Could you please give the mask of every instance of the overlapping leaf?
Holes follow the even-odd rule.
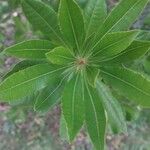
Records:
[[[6,79],[0,84],[0,99],[6,101],[19,99],[28,95],[30,95],[39,90],[45,87],[49,84],[61,73],[62,69],[63,68],[58,68],[57,66],[53,66],[49,64],[45,63],[47,64],[42,64],[36,65],[20,71],[10,76]]]
[[[37,93],[33,93],[35,94],[29,95],[20,99],[14,100],[9,102],[10,105],[14,107],[18,107],[22,109],[24,108],[28,109],[32,109],[33,110],[34,105]]]
[[[110,32],[112,32],[126,30],[132,25],[139,15],[148,2],[150,0],[121,0],[120,2],[110,13],[103,24],[100,28],[98,33],[97,34],[96,39],[98,40],[107,33]]]
[[[46,54],[47,57],[49,61],[53,63],[54,64],[62,65],[66,65],[74,61],[75,59],[73,55],[69,49],[61,46],[62,47],[57,47],[51,51]]]
[[[99,70],[96,68],[91,67],[87,67],[86,70],[86,74],[88,82],[91,86],[95,87],[97,79],[99,75]]]
[[[64,45],[66,45],[65,44],[61,36],[61,34],[59,30],[57,15],[57,13],[49,6],[37,0],[22,0],[22,7],[25,14],[27,18],[34,27],[35,29],[39,30],[44,33],[45,36],[49,39],[56,43],[60,43]]]
[[[37,0],[22,0],[22,4],[23,10],[27,18],[35,28],[43,32],[52,42],[41,40],[35,40],[23,42],[6,49],[5,52],[17,57],[31,59],[42,59],[42,61],[29,63],[25,61],[17,65],[11,72],[7,74],[7,78],[0,84],[0,99],[6,102],[14,102],[18,99],[23,100],[39,92],[35,105],[35,110],[47,110],[62,97],[62,110],[64,119],[67,129],[66,133],[68,133],[71,142],[75,137],[85,121],[88,131],[90,137],[96,150],[104,150],[106,122],[105,109],[108,116],[108,120],[116,131],[126,131],[125,119],[120,105],[117,100],[113,97],[105,83],[109,84],[121,94],[133,102],[143,107],[150,107],[150,80],[140,74],[126,68],[120,67],[124,63],[134,60],[145,54],[149,50],[150,46],[149,41],[140,41],[135,39],[138,34],[138,31],[130,31],[124,32],[124,30],[128,30],[137,17],[148,2],[148,0],[122,0],[110,13],[106,19],[106,7],[105,0],[90,0],[84,10],[85,18],[83,18],[81,9],[74,0],[61,0],[59,8],[59,16],[57,19],[57,14],[52,8]],[[46,58],[53,64],[41,62]],[[97,80],[99,75],[103,82]],[[86,24],[86,32],[84,28],[84,20]],[[67,82],[64,87],[63,81]],[[138,38],[143,39],[140,35]],[[83,76],[86,79],[83,81]],[[67,76],[66,80],[63,79]],[[65,66],[61,68],[60,66]]]
[[[110,59],[108,59],[102,62],[105,63],[108,61],[108,63],[113,64],[111,63],[118,64],[122,64],[130,62],[135,60],[139,58],[148,52],[150,48],[150,42],[148,41],[134,41],[128,48],[121,53],[114,57]]]
[[[93,32],[95,33],[99,27],[103,22],[107,15],[107,11],[106,2],[105,0],[92,0],[88,1],[84,10],[86,26],[86,30],[87,34],[86,32],[87,36],[86,34],[87,37],[92,34],[93,34]]]
[[[55,80],[53,81],[54,83],[40,91],[40,92],[37,97],[36,100],[34,107],[34,110],[37,111],[46,112],[53,106],[59,102],[62,95],[63,87],[64,85],[63,80],[56,79],[56,82]]]
[[[8,54],[10,54],[17,57],[31,59],[45,59],[46,57],[45,58],[45,53],[49,52],[50,50],[54,48],[54,46],[50,41],[44,40],[29,40],[31,41],[26,41],[12,46],[5,49],[5,53]]]
[[[137,73],[126,68],[118,67],[104,67],[99,69],[101,70],[100,73],[101,75],[107,82],[108,83],[119,92],[130,100],[139,105],[143,107],[150,107],[150,80],[143,76],[138,73]]]
[[[20,62],[15,65],[12,70],[11,70],[7,73],[4,75],[3,79],[5,79],[11,75],[21,70],[25,69],[34,65],[36,65],[42,63],[41,61],[28,60],[24,60]]]
[[[150,32],[145,30],[141,30],[139,36],[138,34],[137,40],[144,40],[149,41],[150,39]]]
[[[97,57],[93,59],[99,61],[106,59],[107,59],[114,56],[118,54],[124,50],[131,44],[138,34],[139,32],[136,30],[132,30],[134,31],[122,32],[117,32],[108,34],[101,40],[100,41],[96,47],[95,47],[91,53],[92,53],[93,57]]]
[[[108,115],[108,119],[111,125],[113,130],[116,132],[127,132],[126,122],[121,105],[119,103],[111,93],[108,87],[103,83],[99,80],[98,82],[97,80],[97,89],[99,93],[99,97],[100,96],[105,109]]]

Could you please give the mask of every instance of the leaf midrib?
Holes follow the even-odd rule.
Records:
[[[100,139],[100,133],[99,124],[98,120],[95,106],[93,100],[93,98],[88,87],[87,83],[86,84],[85,83],[87,90],[90,97],[90,99],[94,112],[96,124],[96,127],[98,132],[97,133],[98,139]]]
[[[144,48],[149,46],[144,46],[146,45],[142,46],[141,46],[129,49],[124,51],[113,57],[106,59],[104,59],[100,61],[95,60],[95,62],[101,63],[102,62],[110,61],[114,59],[119,58],[119,56],[121,56],[127,53],[132,51],[132,52],[137,49],[140,48]],[[148,48],[147,52],[149,50]],[[149,47],[150,49],[150,46]]]
[[[72,101],[72,121],[71,121],[73,129],[71,130],[74,130],[75,129],[74,124],[75,117],[74,119],[75,115],[74,116],[75,112],[75,98],[76,88],[79,76],[79,73],[76,78],[73,90]]]
[[[69,7],[68,2],[67,0],[66,0],[67,8],[67,10],[69,18],[71,25],[71,26],[73,33],[74,39],[77,47],[78,53],[79,51],[79,46],[78,42],[74,28],[73,22],[72,19],[70,12],[68,8]]]
[[[66,67],[62,67],[62,68],[57,69],[53,71],[48,72],[37,77],[31,79],[23,82],[14,86],[13,86],[10,88],[8,88],[4,90],[0,91],[0,93],[3,92],[14,89],[15,88],[22,85],[30,82],[37,79],[42,77],[53,73],[63,69],[63,68],[67,68]]]
[[[117,118],[114,120],[118,120],[119,119],[118,123],[121,124],[118,126],[122,127],[123,126],[125,130],[126,126],[125,128],[123,121],[122,123],[122,119],[120,119],[120,115],[118,115],[118,112],[114,107],[114,102],[113,99],[111,103],[113,103],[113,105],[111,105],[113,108],[112,108],[116,115],[113,114],[114,118]],[[98,81],[99,86],[100,86],[103,93],[105,97],[105,99],[109,99],[107,100],[106,100],[109,105],[111,104],[109,103],[110,99],[108,93],[107,95],[107,90],[103,89],[103,86],[102,88],[100,84]],[[117,101],[117,100],[116,99],[116,101]],[[122,111],[122,110],[121,109],[121,111]],[[112,111],[111,110],[111,112],[112,112]],[[122,115],[122,117],[123,117],[123,116]]]
[[[36,108],[37,109],[39,109],[46,100],[49,100],[47,99],[51,97],[50,96],[58,90],[61,86],[66,76],[60,81],[60,82],[56,88],[42,101],[41,102]],[[35,105],[36,107],[36,104]]]
[[[87,34],[88,34],[92,20],[94,12],[95,12],[96,6],[98,2],[98,0],[96,0],[94,6],[95,7],[91,10],[93,10],[91,15],[90,18],[89,23],[87,29]]]
[[[108,31],[108,32],[117,24],[121,21],[123,17],[127,15],[130,10],[131,10],[142,1],[140,0],[139,0],[136,2],[135,3],[132,7],[128,9],[126,13],[116,22],[117,23],[113,25]],[[109,16],[108,15],[108,17],[109,17]]]
[[[150,94],[149,94],[141,89],[126,81],[112,74],[101,69],[100,69],[103,73],[108,75],[114,78],[115,78],[120,81],[123,82],[129,86],[133,87],[133,88],[142,93],[145,95],[150,97]]]
[[[52,49],[37,49],[39,48],[35,49],[36,48],[32,49],[30,49],[24,48],[26,49],[23,48],[21,49],[16,49],[12,51],[7,50],[9,51],[7,52],[21,52],[26,51],[24,52],[31,51],[50,51]]]
[[[60,39],[60,37],[51,26],[47,21],[43,18],[42,17],[34,8],[35,7],[31,7],[33,6],[28,3],[29,2],[23,1],[33,10],[34,10],[35,13],[44,21],[53,32],[60,41],[66,46],[66,44],[63,40],[61,37]]]
[[[74,60],[74,58],[68,57],[62,55],[54,54],[54,56],[59,56],[57,57],[63,58],[69,60]]]
[[[142,1],[140,0],[138,1],[129,9],[127,11],[114,25],[107,31],[106,32],[94,46],[93,46],[92,50],[97,46],[102,39],[106,36],[109,31],[111,31],[112,28],[121,21],[123,17],[127,15],[127,13],[131,10],[140,2]],[[108,16],[105,21],[108,19],[111,14],[109,15]],[[104,23],[105,23],[105,22],[104,21]]]
[[[115,44],[122,42],[120,41],[125,41],[123,40],[129,36],[127,35],[122,38],[122,39],[115,42],[107,46],[103,49],[94,54],[93,57],[96,56],[96,55],[101,53],[106,49],[114,45],[117,45]],[[131,40],[130,44],[132,42]],[[123,51],[123,50],[122,49],[122,51]]]

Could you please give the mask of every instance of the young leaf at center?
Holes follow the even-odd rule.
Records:
[[[74,62],[75,59],[73,55],[69,49],[64,47],[57,47],[51,51],[47,53],[46,54],[47,59],[54,64],[63,65],[67,65],[69,63]]]

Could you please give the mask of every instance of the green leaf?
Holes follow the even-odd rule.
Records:
[[[143,59],[143,64],[144,72],[146,72],[149,76],[150,72],[150,55],[146,56],[148,57],[145,57],[144,61]]]
[[[62,113],[60,121],[60,126],[59,133],[61,140],[69,142],[69,138],[67,126],[65,119]]]
[[[141,30],[141,31],[138,36],[137,39],[138,40],[144,40],[149,41],[150,39],[150,32],[145,30]]]
[[[95,33],[106,17],[107,15],[107,10],[106,1],[104,0],[89,0],[84,10],[85,18],[87,20],[85,20],[87,27],[86,25],[87,35],[86,34],[87,38],[89,35],[93,34],[93,32]]]
[[[54,64],[63,65],[70,63],[74,61],[75,61],[75,59],[73,55],[71,53],[69,49],[61,46],[62,47],[57,47],[55,48],[51,51],[46,54],[47,59]]]
[[[95,34],[92,34],[92,35],[85,39],[83,46],[83,56],[84,56],[91,50],[91,46],[93,43]]]
[[[26,60],[24,60],[20,62],[15,65],[11,71],[10,71],[5,75],[4,75],[3,79],[5,79],[9,77],[11,75],[19,71],[27,68],[38,64],[42,62],[40,61]]]
[[[130,62],[135,60],[146,54],[149,51],[150,47],[150,42],[148,41],[134,41],[128,48],[121,53],[114,57],[110,59],[106,60],[107,61],[108,61],[108,63],[112,64],[113,63],[118,64],[122,64]],[[107,63],[105,62],[103,62],[105,63]]]
[[[34,107],[35,100],[37,93],[35,94],[33,94],[22,98],[17,100],[11,101],[8,103],[13,107],[18,107],[22,109],[23,108],[27,108],[27,109],[31,108],[33,111],[33,105]]]
[[[67,125],[69,136],[70,141],[74,140],[75,137],[81,128],[83,124],[84,118],[84,95],[82,78],[80,74],[76,74],[66,85],[63,93],[62,102],[62,108],[63,114],[65,118]]]
[[[32,40],[23,42],[20,43],[7,48],[4,52],[7,54],[10,54],[17,57],[31,59],[45,59],[46,57],[45,58],[45,53],[49,52],[50,50],[54,48],[54,46],[50,41],[44,40]]]
[[[88,0],[76,0],[76,1],[80,7],[80,8],[84,9],[87,4]]]
[[[126,68],[118,67],[101,67],[100,69],[100,73],[103,78],[115,89],[121,94],[126,97],[130,100],[139,105],[143,107],[150,107],[150,80],[145,77],[142,75]]]
[[[96,150],[104,150],[105,139],[105,135],[106,121],[105,112],[99,96],[98,93],[95,88],[93,88],[87,84],[86,83],[85,93],[84,91],[85,101],[85,115],[86,123],[89,135]]]
[[[128,121],[130,121],[137,120],[139,117],[140,112],[137,107],[130,106],[128,105],[124,105],[124,108],[123,106],[125,113],[127,122]]]
[[[37,91],[40,90],[48,85],[58,76],[60,76],[60,74],[63,68],[58,68],[57,66],[53,66],[47,63],[46,64],[42,64],[36,65],[20,71],[10,76],[6,79],[0,84],[0,99],[6,102],[9,101],[11,101],[25,97],[32,94]]]
[[[60,43],[65,45],[65,44],[62,38],[61,39],[61,34],[59,30],[57,14],[51,7],[37,0],[22,0],[22,7],[25,14],[30,23],[32,24],[35,29],[39,30],[44,33],[45,36],[49,39],[56,43]]]
[[[95,68],[88,66],[86,69],[86,73],[88,81],[91,86],[95,87],[97,78],[99,74],[99,70],[96,68]]]
[[[84,24],[83,17],[81,13],[81,11],[78,5],[72,0],[61,0],[60,3],[59,12],[59,16],[60,26],[62,33],[65,38],[71,45],[74,48],[79,52],[81,51],[80,49],[82,45],[84,38],[85,35],[84,30]]]
[[[106,19],[103,24],[100,28],[98,33],[97,34],[96,39],[98,39],[102,38],[105,34],[109,32],[113,32],[125,30],[129,29],[129,28],[134,22],[140,14],[141,12],[144,8],[148,2],[150,0],[121,0],[119,4],[113,9]]]
[[[118,101],[113,96],[107,86],[99,80],[97,80],[97,89],[99,93],[99,97],[100,96],[105,109],[108,115],[108,119],[112,127],[115,132],[127,132],[126,120],[125,119],[122,108]]]
[[[100,41],[96,47],[94,48],[92,53],[94,58],[94,61],[100,62],[106,59],[113,57],[118,54],[124,50],[131,44],[138,34],[139,32],[136,30],[132,30],[134,31],[122,32],[117,32],[108,34],[101,40]]]
[[[37,96],[36,101],[34,106],[34,110],[37,111],[47,112],[47,111],[57,103],[59,102],[62,95],[62,92],[64,84],[63,81],[64,81],[64,77],[62,80],[55,81],[55,80],[53,81],[54,83],[40,91],[39,95]]]

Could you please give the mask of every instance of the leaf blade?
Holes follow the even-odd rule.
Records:
[[[62,65],[66,65],[74,61],[74,57],[71,53],[69,49],[66,48],[61,46],[62,47],[57,47],[55,48],[51,51],[47,53],[46,54],[47,59],[54,64]]]
[[[81,128],[83,124],[84,118],[84,109],[83,100],[84,102],[83,87],[82,79],[80,75],[81,74],[76,74],[74,78],[67,83],[64,89],[62,100],[62,106],[63,114],[65,118],[67,125],[70,141],[72,141]]]
[[[107,15],[107,11],[106,4],[105,0],[91,0],[93,1],[88,1],[84,10],[84,12],[86,20],[87,28],[86,26],[87,31],[87,35],[85,36],[89,37],[94,31],[94,34],[97,30],[100,24],[103,22]]]
[[[105,131],[106,125],[106,121],[105,112],[99,97],[97,91],[93,88],[86,84],[85,87],[85,115],[86,123],[89,135],[96,150],[104,150]],[[90,114],[89,112],[90,109]]]
[[[97,68],[89,67],[89,65],[86,69],[86,75],[88,82],[91,86],[95,87],[97,79],[99,74],[99,70]]]
[[[131,30],[133,31],[123,32],[116,32],[108,34],[101,40],[99,41],[98,45],[94,48],[92,54],[94,58],[95,56],[94,61],[96,58],[101,61],[102,59],[102,61],[106,59],[110,58],[118,54],[127,48],[133,41],[137,36],[139,32],[138,30]]]
[[[114,57],[114,58],[106,60],[105,62],[108,63],[113,64],[111,63],[120,64],[124,64],[135,60],[143,56],[149,51],[150,47],[150,42],[148,41],[134,41],[128,48],[121,53]]]
[[[17,57],[29,59],[45,59],[45,53],[49,52],[52,48],[53,50],[54,45],[49,41],[45,40],[28,40],[30,41],[25,41],[17,44],[10,47],[6,48],[4,52],[7,54],[10,54]]]
[[[59,10],[59,16],[60,26],[62,33],[65,38],[73,48],[77,48],[78,52],[80,51],[80,48],[84,39],[84,24],[83,17],[81,13],[81,11],[78,5],[72,0],[61,0]]]
[[[99,39],[100,40],[104,37],[110,32],[113,32],[127,30],[132,24],[139,15],[144,8],[147,4],[149,0],[142,0],[144,1],[138,0],[121,0],[118,5],[112,10],[104,22],[102,26],[101,25],[96,35],[95,36],[93,44],[91,47],[92,47],[92,49],[99,43]]]
[[[113,32],[118,31],[127,30],[132,24],[139,15],[144,8],[148,2],[150,0],[142,0],[144,1],[138,0],[121,0],[118,5],[113,9],[104,22],[102,27],[100,27],[99,32],[100,30],[102,31],[99,35],[99,37],[104,35],[109,32]]]
[[[61,72],[63,68],[59,68],[56,66],[50,66],[47,62],[46,64],[42,64],[36,65],[20,71],[10,76],[6,79],[0,84],[0,98],[7,102],[12,100],[19,99],[28,95],[30,95],[39,90],[47,86],[47,84],[50,84],[59,73],[60,75],[60,70]]]
[[[103,78],[119,92],[124,96],[125,96],[130,100],[131,100],[135,103],[143,107],[150,107],[150,100],[149,102],[150,96],[149,92],[150,88],[150,81],[145,77],[140,74],[130,70],[126,68],[118,67],[104,67],[99,70],[101,70],[100,73]]]
[[[67,126],[66,121],[63,115],[64,114],[61,114],[60,125],[59,133],[61,140],[69,142],[69,136]]]
[[[19,71],[27,68],[38,64],[43,62],[37,61],[28,60],[24,60],[18,63],[7,73],[3,76],[3,80],[10,76],[11,75]]]
[[[51,40],[55,43],[60,43],[65,45],[65,44],[61,36],[61,34],[59,30],[57,15],[55,11],[49,6],[45,4],[42,2],[35,0],[22,0],[22,5],[23,11],[25,14],[30,23],[37,29],[43,32],[43,33],[47,38]]]
[[[40,92],[37,97],[35,101],[34,108],[35,111],[44,112],[46,112],[56,104],[59,102],[62,95],[62,90],[64,85],[63,84],[63,80],[59,80],[55,82],[49,86],[40,91]]]
[[[107,86],[99,80],[97,82],[97,89],[99,93],[99,95],[101,98],[103,104],[108,115],[108,118],[112,127],[115,131],[116,132],[122,132],[126,133],[127,131],[126,121],[124,116],[123,111],[120,104],[119,103],[111,93]]]

